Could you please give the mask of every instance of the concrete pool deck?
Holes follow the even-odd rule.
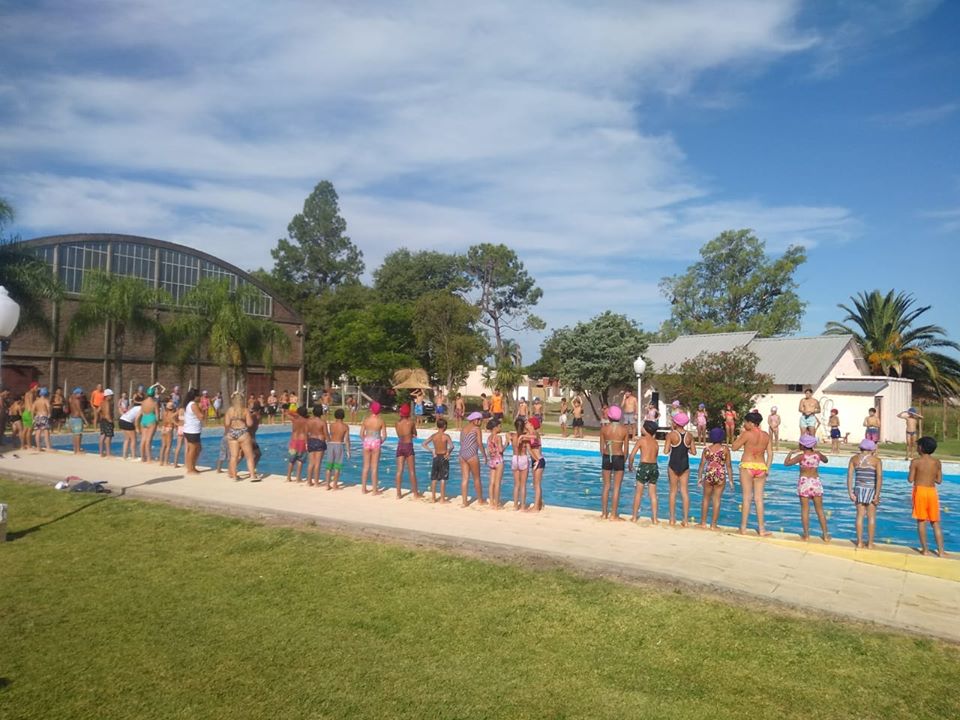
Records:
[[[804,543],[785,535],[765,539],[733,533],[603,522],[595,512],[551,506],[538,515],[482,507],[434,504],[407,497],[397,502],[391,489],[380,496],[365,496],[354,486],[335,493],[288,482],[274,474],[260,483],[238,482],[211,471],[187,478],[180,469],[57,451],[46,453],[6,450],[0,461],[0,477],[52,483],[72,474],[89,481],[106,481],[115,495],[145,500],[156,500],[258,518],[278,518],[373,537],[390,538],[423,545],[464,550],[494,558],[521,557],[552,562],[586,571],[629,578],[665,580],[846,617],[960,642],[960,559],[923,557],[905,547],[857,551],[846,541]],[[381,482],[392,478],[382,463]],[[11,507],[11,519],[16,523],[16,507]]]

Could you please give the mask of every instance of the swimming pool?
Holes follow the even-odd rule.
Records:
[[[599,512],[601,487],[599,453],[581,450],[546,448],[544,503]],[[916,523],[911,516],[911,489],[905,472],[885,471],[881,503],[878,508],[876,543],[913,546],[917,544]],[[791,533],[800,533],[799,503],[796,495],[797,469],[774,465],[764,491],[767,529]],[[825,491],[824,504],[832,537],[839,539],[855,539],[855,507],[846,492],[846,457],[840,467],[820,466]],[[257,437],[263,454],[258,470],[275,475],[286,476],[289,429],[264,427]],[[948,476],[939,488],[945,546],[948,551],[960,551],[960,528],[953,515],[960,516],[960,478]],[[396,438],[388,438],[383,449],[379,468],[381,487],[393,488],[396,466]],[[721,525],[736,527],[740,521],[740,485],[737,477],[736,492],[724,492],[720,520]],[[353,458],[342,468],[341,483],[359,484],[361,462],[360,446],[357,436],[352,435]],[[199,465],[212,467],[216,464],[220,441],[220,431],[206,431]],[[668,518],[668,488],[666,456],[659,459],[661,477],[657,486],[660,519]],[[418,484],[421,491],[429,490],[431,455],[417,446],[416,463]],[[692,522],[699,521],[702,494],[696,483],[697,458],[691,458],[690,505]],[[630,517],[635,486],[631,473],[625,473],[621,496],[620,512]],[[461,476],[458,459],[453,453],[447,494],[459,494]],[[512,501],[513,479],[508,465],[503,478],[502,499]],[[89,452],[97,452],[95,436],[86,435],[82,446]],[[819,533],[819,525],[811,508],[811,533],[815,538]],[[69,446],[69,437],[57,436],[53,442],[60,447]],[[488,489],[488,470],[482,467],[485,496]],[[644,496],[642,515],[649,515],[649,499]],[[115,453],[119,453],[122,439],[115,437],[113,447]],[[528,480],[528,502],[532,502],[532,481]],[[928,542],[933,549],[932,533],[928,533]],[[155,454],[159,448],[159,440],[155,440]],[[246,465],[241,460],[241,472],[245,472]],[[752,514],[751,527],[756,526]]]

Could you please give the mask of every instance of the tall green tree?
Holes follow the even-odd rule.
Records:
[[[244,309],[259,300],[259,292],[250,285],[242,284],[232,287],[227,279],[204,278],[184,296],[180,310],[165,332],[168,338],[176,338],[177,346],[175,357],[179,365],[184,366],[191,362],[197,363],[205,355],[220,367],[220,389],[226,399],[230,395],[231,381],[244,390],[248,366],[258,364],[264,366],[268,372],[272,371],[275,354],[290,352],[290,341],[279,325],[271,320],[250,315]]]
[[[546,326],[541,319],[532,313],[532,309],[539,301],[543,294],[514,251],[505,245],[479,244],[469,248],[463,260],[463,268],[469,285],[468,298],[474,301],[480,311],[480,322],[490,329],[493,336],[496,359],[498,363],[504,358],[504,330],[541,330]]]
[[[798,284],[794,277],[797,268],[806,261],[806,252],[801,246],[792,246],[779,258],[767,257],[764,243],[748,229],[724,231],[700,249],[701,260],[691,265],[685,273],[663,278],[660,284],[661,293],[672,303],[671,315],[661,328],[662,336],[673,337],[682,334],[690,334],[754,329],[762,338],[787,334],[799,329],[805,307],[796,292]]]
[[[413,316],[413,329],[420,351],[428,360],[429,374],[440,378],[448,389],[461,385],[471,370],[482,361],[488,349],[487,343],[476,327],[479,317],[479,310],[453,293],[443,290],[437,290],[421,296],[416,303]]]
[[[61,300],[63,296],[63,289],[46,262],[19,243],[19,237],[7,233],[15,217],[13,206],[4,198],[0,198],[0,285],[6,288],[11,298],[19,304],[21,309],[19,328],[38,328],[50,337],[52,333],[51,321],[45,311],[49,302]]]
[[[868,292],[861,292],[851,298],[852,307],[841,303],[839,308],[847,313],[841,322],[831,321],[826,326],[826,334],[849,334],[855,338],[867,363],[874,374],[914,379],[914,394],[926,398],[956,397],[960,393],[960,362],[939,350],[960,351],[960,344],[947,338],[942,326],[916,323],[932,306],[917,306],[914,297],[910,294],[891,290],[885,295],[878,290]]]
[[[625,386],[630,387],[636,381],[632,363],[647,347],[646,337],[634,321],[621,314],[606,311],[586,322],[578,323],[574,328],[564,328],[554,333],[554,343],[562,349],[559,365],[559,378],[562,384],[587,393],[594,410],[598,411],[591,398],[598,395],[603,403],[608,403],[611,391]]]
[[[388,381],[396,369],[421,365],[412,326],[414,307],[411,303],[383,303],[374,289],[356,283],[341,286],[309,300],[303,306],[304,321],[308,329],[305,345],[305,356],[308,377],[311,382],[328,384],[344,374],[362,383]]]
[[[773,377],[756,371],[758,356],[744,347],[732,351],[716,353],[703,353],[682,363],[677,367],[654,368],[649,379],[663,397],[673,400],[678,400],[687,407],[695,407],[700,403],[705,403],[712,426],[723,427],[722,411],[729,402],[740,418],[751,409],[756,396],[766,394],[772,386]]]
[[[466,289],[467,283],[463,272],[461,258],[454,254],[431,251],[411,252],[404,247],[387,255],[380,266],[373,273],[374,287],[385,302],[416,302],[422,295],[435,291],[462,291]]]
[[[302,212],[294,216],[288,226],[288,237],[279,239],[277,247],[270,251],[275,263],[272,273],[274,277],[273,287],[281,289],[283,296],[291,300],[302,300],[340,285],[358,280],[364,269],[363,255],[346,234],[347,225],[340,213],[338,196],[332,182],[322,180],[305,200]]]
[[[114,373],[113,383],[115,388],[123,388],[123,363],[128,342],[132,339],[152,334],[156,336],[162,329],[156,310],[166,295],[137,278],[115,275],[103,272],[86,272],[79,304],[67,327],[64,348],[68,353],[79,339],[97,327],[106,327],[109,334]]]

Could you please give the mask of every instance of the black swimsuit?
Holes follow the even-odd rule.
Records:
[[[670,452],[668,466],[675,474],[681,474],[689,470],[690,466],[689,461],[689,449],[685,443],[686,432],[679,432],[680,440],[678,444],[671,447]]]

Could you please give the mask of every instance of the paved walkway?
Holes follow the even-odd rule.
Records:
[[[391,491],[378,497],[364,496],[354,486],[335,493],[290,483],[273,475],[260,483],[236,482],[210,471],[187,479],[176,469],[62,453],[8,453],[0,458],[0,476],[55,481],[73,474],[87,480],[106,480],[115,494],[142,499],[158,499],[255,516],[277,516],[314,521],[319,526],[339,527],[374,536],[388,536],[443,546],[465,547],[498,556],[518,554],[553,560],[579,568],[630,577],[667,579],[849,617],[960,642],[960,559],[924,557],[904,548],[857,551],[847,543],[805,543],[785,537],[765,539],[691,529],[687,530],[600,521],[595,513],[551,506],[539,514],[435,504],[406,497],[398,502]]]

